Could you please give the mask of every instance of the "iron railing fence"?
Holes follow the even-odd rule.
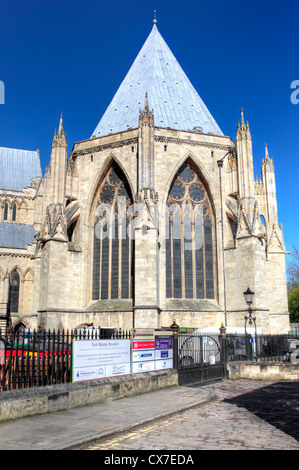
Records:
[[[253,361],[251,360],[262,362],[286,362],[299,363],[299,335],[232,335],[230,334],[226,336],[226,351],[227,361]]]
[[[131,339],[131,332],[113,328],[78,328],[70,331],[22,330],[0,337],[0,390],[16,390],[71,382],[72,362],[72,339]],[[174,350],[174,367],[179,370],[190,369],[202,364],[207,370],[210,365],[224,364],[230,361],[247,361],[252,360],[259,361],[290,362],[299,364],[299,335],[226,335],[225,341],[219,336],[180,334],[174,342],[176,346]]]
[[[177,369],[191,367],[200,364],[208,364],[212,365],[219,362],[240,361],[287,362],[299,363],[299,335],[254,335],[226,334],[225,339],[219,335],[211,335],[203,333],[181,333],[178,335],[177,358]]]
[[[122,331],[116,328],[92,329],[79,328],[71,331],[22,330],[0,337],[0,386],[2,391],[9,390],[16,390],[71,382],[72,354],[72,339],[130,339],[130,331]]]

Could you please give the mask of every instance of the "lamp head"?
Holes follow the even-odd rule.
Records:
[[[251,291],[249,287],[248,287],[246,291],[243,293],[245,300],[248,305],[251,305],[253,302],[254,292]]]

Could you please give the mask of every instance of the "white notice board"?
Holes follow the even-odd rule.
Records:
[[[110,339],[108,340],[73,340],[73,347],[72,380],[74,382],[126,375],[131,374],[131,344],[130,340],[121,339],[117,340]]]

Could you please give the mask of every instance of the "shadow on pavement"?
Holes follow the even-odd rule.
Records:
[[[268,423],[280,430],[288,434],[299,441],[299,382],[278,382],[254,391],[225,400],[223,401],[246,409]]]

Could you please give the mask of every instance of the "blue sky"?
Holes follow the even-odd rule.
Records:
[[[265,0],[245,2],[234,0],[206,2],[192,0],[183,2],[172,0],[115,1],[39,0],[2,2],[0,10],[0,79],[5,83],[5,104],[0,106],[0,146],[33,150],[40,149],[43,172],[49,161],[54,130],[58,127],[60,113],[63,113],[70,152],[75,142],[89,138],[152,28],[153,10],[157,10],[158,28],[182,67],[224,133],[235,140],[237,123],[240,118],[240,108],[244,107],[245,119],[249,121],[253,142],[255,172],[259,177],[265,142],[274,160],[278,201],[279,222],[283,224],[286,247],[291,251],[294,243],[299,248],[298,206],[299,144],[298,140],[299,120],[299,105],[291,104],[291,83],[299,78],[298,41],[299,2],[286,0],[282,2]]]

